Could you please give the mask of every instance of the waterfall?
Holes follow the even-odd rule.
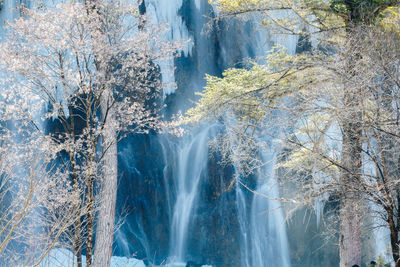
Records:
[[[217,266],[257,267],[274,266],[290,266],[285,221],[278,202],[255,196],[240,185],[231,187],[236,172],[232,166],[222,166],[218,164],[218,154],[210,152],[207,142],[222,130],[218,125],[203,125],[196,129],[188,129],[188,133],[182,138],[153,134],[148,136],[138,135],[129,137],[119,144],[119,170],[121,174],[117,205],[125,222],[117,232],[115,254],[120,255],[134,255],[149,265],[186,266],[187,262]],[[207,0],[145,0],[146,18],[151,23],[166,23],[171,29],[163,38],[175,41],[183,41],[181,56],[172,61],[159,63],[163,80],[167,85],[164,89],[164,102],[167,106],[165,113],[167,117],[179,111],[183,112],[192,105],[191,101],[196,100],[195,92],[201,90],[205,84],[205,74],[220,75],[225,68],[236,66],[245,66],[245,59],[264,55],[274,42],[267,32],[255,31],[256,23],[231,19],[212,22],[215,10],[209,5]],[[274,181],[273,163],[259,171],[258,176],[253,178],[254,189],[273,198],[279,197],[279,190]],[[264,160],[271,160],[273,156],[273,152],[263,155]],[[131,211],[126,215],[122,215],[125,210],[121,206],[128,206]],[[171,81],[176,81],[176,88],[170,85]],[[296,45],[290,42],[290,48]]]
[[[279,202],[254,195],[246,189],[239,185],[231,187],[235,175],[233,166],[218,166],[218,154],[210,152],[207,142],[221,130],[217,125],[204,125],[197,129],[191,130],[183,139],[153,133],[146,135],[131,135],[118,144],[118,162],[119,182],[117,208],[119,217],[123,222],[115,235],[114,253],[118,256],[132,256],[144,260],[148,266],[161,264],[185,266],[188,261],[216,266],[248,267],[290,266],[289,254],[284,217]],[[210,22],[215,12],[206,0],[144,0],[148,21],[155,24],[162,23],[169,25],[172,29],[163,37],[169,40],[184,42],[180,58],[166,62],[159,62],[163,80],[167,85],[164,89],[164,98],[167,116],[174,114],[178,111],[184,112],[196,99],[195,92],[201,90],[205,84],[204,74],[220,75],[225,68],[243,65],[245,58],[263,55],[272,44],[279,41],[286,42],[291,50],[295,45],[295,39],[288,40],[274,39],[266,32],[255,31],[256,23],[232,19]],[[273,162],[263,168],[255,178],[253,189],[272,198],[279,197],[279,189],[274,179]],[[0,13],[1,21],[15,19],[15,0],[4,0],[3,8]],[[264,161],[273,161],[274,151],[262,154]],[[176,82],[177,88],[171,85],[170,82]]]
[[[237,198],[236,203],[239,213],[238,212],[241,231],[241,266],[259,266],[263,267],[272,266],[279,266],[288,267],[290,266],[288,242],[286,232],[286,222],[281,207],[281,203],[275,199],[279,198],[279,191],[278,182],[275,176],[275,159],[278,152],[272,148],[268,151],[262,151],[260,157],[264,165],[256,174],[256,182],[255,193],[252,192],[252,199],[246,200],[245,194],[248,189],[241,185],[243,181],[237,184]],[[246,202],[250,202],[249,204],[250,208],[246,209]],[[237,178],[242,180],[244,178]]]
[[[180,98],[182,94],[190,96],[204,86],[204,74],[209,73],[217,75],[225,68],[242,62],[245,58],[263,55],[271,44],[267,32],[253,32],[254,24],[244,23],[232,20],[220,23],[219,27],[226,26],[226,30],[217,29],[205,30],[205,27],[209,27],[207,17],[212,17],[213,9],[203,0],[169,2],[167,7],[165,1],[148,0],[146,3],[147,17],[153,16],[155,22],[167,22],[171,27],[170,34],[165,37],[171,40],[181,40],[187,38],[194,42],[183,48],[182,58],[175,60],[175,76],[163,75],[164,81],[169,82],[174,78],[178,86],[177,91],[167,88],[164,92],[167,97],[167,104],[172,104],[168,109],[184,111],[187,106],[185,98]],[[196,130],[174,145],[165,145],[167,138],[159,136],[165,163],[171,166],[164,166],[162,171],[164,178],[165,189],[171,191],[166,194],[169,223],[169,243],[168,262],[176,266],[184,266],[184,262],[191,261],[201,263],[215,264],[217,266],[227,266],[227,263],[209,260],[214,256],[203,257],[200,251],[194,252],[194,248],[204,251],[211,237],[205,236],[202,241],[192,235],[203,227],[196,224],[200,221],[207,221],[196,218],[204,214],[201,194],[205,187],[216,186],[209,183],[209,165],[211,159],[208,148],[208,140],[214,136],[216,127],[207,126],[200,130]],[[236,253],[240,255],[240,263],[236,266],[270,266],[272,260],[278,266],[290,266],[285,224],[279,203],[250,195],[239,184],[230,197],[233,199],[223,205],[233,205],[235,210],[236,230],[230,235],[238,235],[237,240]],[[273,166],[270,165],[259,173],[257,190],[273,198],[279,196],[277,185],[273,183]],[[212,209],[222,212],[227,207],[213,206]],[[213,230],[203,229],[204,234],[217,234]],[[162,65],[162,69],[171,70],[171,66]],[[209,48],[219,45],[214,51]],[[213,244],[217,249],[219,244]],[[220,247],[221,250],[230,249]],[[234,25],[231,29],[228,24]],[[204,212],[209,215],[211,211]],[[172,167],[172,172],[167,170]],[[232,171],[229,176],[234,176]],[[167,176],[172,174],[173,178]],[[291,44],[290,48],[296,45]]]
[[[249,232],[249,227],[248,216],[246,206],[246,202],[245,191],[244,193],[242,187],[238,186],[236,190],[237,193],[236,198],[236,203],[238,211],[238,218],[240,226],[241,242],[241,266],[251,266],[250,263],[252,262],[250,256],[251,255],[249,251],[250,249],[249,244],[252,240],[250,239],[252,238]]]
[[[279,190],[274,170],[274,163],[275,153],[271,151],[262,153],[262,161],[268,163],[258,172],[258,179],[257,192],[261,194],[254,196],[251,210],[250,227],[251,234],[252,254],[251,253],[252,266],[277,266],[290,267],[287,239],[285,225],[285,220],[281,208],[281,203],[276,200],[270,200],[267,198],[274,199],[279,198]]]
[[[191,220],[191,216],[196,203],[199,189],[199,184],[206,173],[208,153],[208,143],[212,126],[208,126],[193,137],[182,143],[182,146],[177,153],[178,153],[177,171],[175,179],[177,191],[176,201],[174,207],[171,234],[171,241],[170,245],[171,251],[170,255],[177,258],[176,259],[171,259],[172,262],[177,261],[177,262],[182,261],[185,259],[186,240]]]

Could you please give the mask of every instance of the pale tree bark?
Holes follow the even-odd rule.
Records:
[[[115,130],[112,124],[114,120],[114,110],[107,105],[108,100],[104,99],[102,105],[102,117],[106,118],[105,127],[104,125],[105,131],[103,138],[103,150],[104,156],[102,169],[103,173],[101,183],[99,210],[97,222],[94,264],[95,267],[110,266],[110,264],[112,253],[112,249],[115,220],[115,211],[117,192],[117,138]]]
[[[339,244],[340,250],[340,267],[351,267],[355,265],[361,266],[361,218],[359,210],[359,206],[361,202],[356,193],[347,193],[347,196],[343,197],[341,202],[340,217],[341,222],[340,227],[340,240]]]
[[[339,245],[340,249],[340,267],[346,267],[356,265],[361,266],[361,216],[360,212],[362,204],[360,194],[357,190],[360,181],[361,165],[361,121],[359,122],[345,122],[343,126],[342,160],[343,166],[347,169],[342,172],[341,179],[342,188],[341,191],[342,196],[340,210],[340,241]],[[355,119],[359,119],[357,116]]]
[[[354,107],[358,104],[353,102],[359,98],[354,94],[346,91],[345,102],[349,101],[353,103],[345,107],[356,112],[349,112],[347,120],[343,122],[343,136],[341,157],[344,168],[341,175],[341,191],[340,222],[340,238],[339,242],[340,254],[340,267],[351,267],[355,265],[361,266],[361,213],[362,205],[360,192],[356,189],[360,186],[361,162],[361,113]]]
[[[351,267],[355,265],[361,266],[361,216],[360,212],[362,204],[360,194],[356,189],[360,178],[361,164],[361,133],[360,122],[350,123],[345,122],[343,128],[342,161],[346,169],[342,174],[341,178],[342,190],[342,194],[340,212],[340,238],[339,242],[340,254],[340,267]]]
[[[105,89],[104,94],[101,100],[101,115],[104,125],[104,133],[102,137],[103,160],[102,165],[102,177],[100,183],[100,193],[98,197],[99,203],[97,218],[96,233],[93,262],[93,266],[98,267],[105,267],[110,266],[112,253],[112,249],[115,220],[115,210],[117,191],[117,135],[113,123],[115,120],[114,111],[111,102],[113,104],[112,93]],[[89,0],[84,2],[88,8],[88,12],[91,12],[91,8],[102,2],[102,0]],[[105,62],[97,62],[98,71],[106,76],[105,69]],[[87,246],[93,246],[93,241],[88,240]],[[106,39],[104,36],[104,41],[106,44]],[[99,30],[100,34],[102,31],[100,28]]]
[[[342,142],[341,159],[343,168],[340,179],[341,184],[340,229],[339,249],[340,253],[340,267],[351,267],[355,265],[361,266],[361,212],[362,206],[360,193],[357,189],[361,186],[362,158],[362,120],[361,89],[353,82],[357,76],[356,63],[360,58],[360,54],[357,48],[359,40],[351,29],[347,31],[348,42],[348,50],[344,54],[346,62],[345,85],[343,97],[343,106],[341,122],[342,128]]]

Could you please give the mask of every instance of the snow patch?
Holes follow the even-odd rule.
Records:
[[[70,250],[61,248],[57,248],[50,251],[49,255],[42,261],[39,267],[67,267],[76,265],[76,258]],[[146,267],[143,261],[133,258],[120,257],[112,256],[110,267]],[[83,267],[87,266],[86,265],[86,258],[84,255],[82,258],[83,263]]]

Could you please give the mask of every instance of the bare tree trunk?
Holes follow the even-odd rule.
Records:
[[[351,197],[355,194],[348,194],[344,197],[342,199],[340,214],[340,218],[341,222],[340,227],[340,267],[351,267],[355,265],[361,266],[361,218],[358,205],[362,202],[356,197]]]
[[[106,105],[105,100],[102,107],[103,118],[107,115],[107,119],[105,125],[105,133],[103,139],[103,154],[104,160],[102,168],[103,172],[103,176],[101,181],[101,185],[99,209],[97,224],[95,248],[95,255],[94,266],[99,267],[106,267],[110,266],[112,251],[114,229],[116,197],[117,195],[117,152],[116,135],[115,130],[110,124],[114,119],[114,112],[112,108],[108,110],[108,115],[105,114],[108,107]]]
[[[75,214],[76,217],[73,226],[74,235],[73,238],[73,249],[77,259],[77,267],[82,267],[82,246],[83,242],[82,241],[83,235],[82,230],[80,209],[82,209],[82,205],[78,205],[80,206],[76,207]]]
[[[361,266],[361,217],[360,210],[362,205],[359,192],[356,191],[357,185],[360,179],[359,174],[361,170],[361,161],[360,140],[361,134],[354,130],[355,125],[348,125],[344,127],[343,132],[342,157],[342,161],[348,170],[343,171],[341,179],[342,187],[342,194],[340,212],[340,239],[339,243],[340,251],[340,267],[351,267],[355,265]]]
[[[87,129],[91,129],[89,134],[88,143],[88,148],[89,152],[88,159],[88,167],[89,172],[86,179],[87,187],[86,207],[87,223],[87,235],[86,250],[86,266],[88,267],[92,266],[93,253],[94,237],[95,208],[94,190],[94,186],[95,174],[97,172],[96,157],[96,142],[91,125],[91,110],[89,107],[86,111],[86,125]]]
[[[77,267],[82,267],[82,252],[81,247],[78,247],[76,252],[77,262]],[[80,243],[75,241],[77,244],[81,246],[81,244]]]
[[[356,123],[344,123],[343,132],[342,155],[342,162],[346,169],[342,172],[341,181],[342,187],[341,191],[342,194],[340,212],[340,267],[350,267],[354,265],[361,266],[361,216],[360,212],[362,203],[360,195],[357,191],[360,182],[361,162],[361,127],[361,122]]]
[[[93,265],[96,267],[106,267],[110,266],[112,251],[115,217],[115,210],[117,191],[117,140],[116,131],[112,125],[115,119],[113,107],[111,109],[112,93],[104,90],[104,94],[101,100],[101,114],[104,125],[103,124],[104,130],[102,147],[103,151],[102,174],[102,178],[100,182],[100,193],[98,197],[99,203],[96,225],[96,237],[94,253],[94,260]],[[98,4],[102,2],[102,0],[85,0],[84,3],[86,4],[88,13]],[[97,62],[96,67],[100,73],[105,71],[105,62]],[[93,239],[90,241],[88,236],[88,247],[93,247]],[[102,34],[102,29],[98,29],[100,34]],[[90,209],[88,212],[88,218],[90,214]],[[104,41],[106,44],[106,39],[104,36]],[[103,74],[107,76],[105,72]]]
[[[75,211],[75,217],[76,215],[75,221],[73,225],[73,252],[75,256],[76,254],[77,260],[77,267],[82,267],[82,238],[81,219],[81,215],[80,211],[83,205],[79,204],[72,209]],[[79,190],[79,184],[77,172],[77,165],[74,152],[70,152],[69,155],[72,171],[72,182],[74,190]],[[76,137],[75,132],[75,118],[71,115],[70,132],[74,141]],[[73,110],[71,105],[68,105],[69,113],[74,115]],[[82,194],[78,194],[79,196]],[[78,202],[81,203],[81,201]]]
[[[393,210],[389,209],[388,211],[387,209],[388,217],[388,221],[390,232],[390,237],[392,253],[393,259],[395,263],[395,267],[399,267],[400,265],[399,243],[398,238],[398,233],[396,225],[395,226],[394,215]]]
[[[347,31],[348,43],[348,49],[344,56],[346,61],[345,86],[343,100],[344,107],[341,120],[342,128],[342,142],[341,161],[344,168],[340,176],[341,190],[340,223],[340,238],[339,242],[340,254],[340,267],[351,267],[355,265],[361,266],[361,197],[360,193],[357,189],[361,184],[362,162],[362,115],[361,94],[362,90],[353,82],[357,75],[356,65],[361,56],[358,50],[357,42],[360,41],[351,29]]]
[[[94,235],[94,191],[93,193],[94,185],[94,178],[95,177],[91,176],[88,179],[88,186],[87,207],[87,228],[88,233],[86,251],[86,266],[88,267],[92,266],[93,247]]]

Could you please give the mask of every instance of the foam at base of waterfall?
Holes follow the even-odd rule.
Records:
[[[41,263],[38,267],[66,267],[75,266],[76,262],[76,256],[74,256],[70,250],[61,248],[56,248],[51,250],[49,254]],[[112,256],[110,267],[146,267],[143,261],[133,258],[120,257]],[[86,257],[82,256],[83,265],[81,266],[86,267]]]

